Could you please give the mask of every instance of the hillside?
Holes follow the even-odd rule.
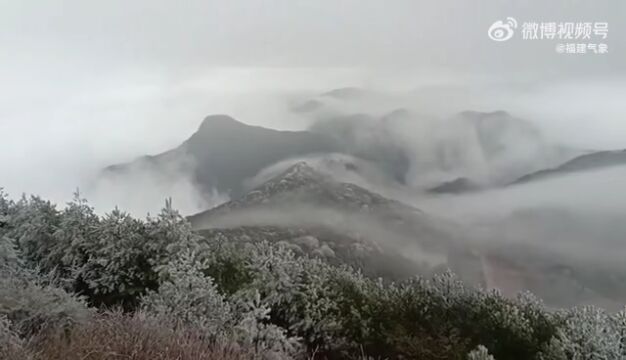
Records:
[[[516,180],[511,184],[520,184],[573,173],[599,169],[626,165],[626,150],[617,150],[615,151],[597,151],[578,156],[554,168],[542,170],[523,176]]]
[[[281,131],[243,124],[226,115],[213,115],[205,118],[197,131],[188,139],[176,148],[157,155],[139,158],[132,163],[109,166],[105,169],[105,173],[122,175],[138,164],[145,165],[164,171],[172,166],[179,167],[179,171],[191,171],[195,182],[208,192],[214,189],[234,197],[241,195],[243,188],[243,180],[251,178],[264,168],[284,159],[314,153],[334,152],[338,149],[334,140],[326,136],[305,131]]]
[[[427,273],[431,267],[444,259],[446,246],[451,246],[452,231],[445,229],[442,221],[428,216],[419,210],[369,191],[357,185],[339,182],[324,174],[318,172],[304,162],[300,162],[239,198],[188,218],[193,227],[208,237],[223,235],[232,242],[266,241],[287,243],[299,253],[305,252],[315,254],[336,263],[356,264],[367,272],[397,276],[409,276],[417,272]]]

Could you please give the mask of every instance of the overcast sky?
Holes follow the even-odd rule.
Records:
[[[530,104],[562,122],[551,123],[553,131],[567,124],[562,119],[590,117],[591,108],[606,112],[594,126],[576,122],[578,130],[565,130],[580,139],[588,131],[596,143],[611,135],[611,147],[626,141],[623,119],[624,79],[626,75],[626,1],[555,0],[551,1],[318,0],[312,1],[277,0],[181,1],[147,0],[72,1],[66,0],[0,0],[0,164],[0,184],[12,193],[37,192],[52,196],[60,191],[70,193],[80,177],[108,163],[122,161],[147,153],[155,153],[176,145],[189,135],[207,113],[229,112],[246,122],[285,128],[297,128],[301,125],[282,115],[281,105],[266,93],[278,91],[316,91],[345,86],[363,86],[375,88],[409,88],[423,84],[461,81],[469,84],[502,80],[539,84],[538,92],[527,95],[520,104]],[[554,52],[555,41],[523,41],[518,36],[501,44],[487,38],[487,30],[493,22],[511,16],[519,22],[609,22],[609,55],[565,55]]]

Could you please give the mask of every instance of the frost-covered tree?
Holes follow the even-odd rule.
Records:
[[[50,271],[58,266],[58,264],[50,261],[50,254],[55,245],[54,234],[58,229],[61,218],[59,213],[55,205],[36,196],[27,197],[23,196],[15,205],[11,215],[8,220],[8,232],[4,235],[16,242],[21,253],[28,266],[33,267],[39,266],[45,271]]]
[[[234,340],[246,349],[252,349],[259,358],[287,358],[300,353],[301,348],[296,338],[287,336],[286,330],[270,322],[270,308],[260,300],[257,291],[256,296],[245,298],[240,294],[230,299],[220,293],[212,278],[205,274],[210,265],[210,259],[203,259],[190,248],[180,253],[178,259],[174,260],[162,268],[161,275],[164,279],[156,291],[151,291],[142,298],[142,307],[147,313],[162,319],[166,322],[191,326],[202,331],[209,338]]]
[[[478,345],[477,348],[468,353],[467,358],[469,360],[495,360],[493,356],[489,354],[488,350],[485,346],[481,345]]]
[[[619,352],[622,359],[626,359],[626,307],[617,313],[612,316],[612,321],[618,334],[619,334],[620,348]]]
[[[557,334],[552,338],[547,347],[541,355],[542,360],[590,360],[613,359],[622,359],[622,341],[620,331],[615,321],[612,317],[603,310],[592,306],[587,306],[579,308],[574,308],[564,313],[564,324],[557,329]]]
[[[0,236],[4,235],[8,230],[10,218],[11,213],[15,206],[15,205],[8,197],[8,196],[0,186]]]
[[[15,267],[22,264],[22,260],[17,246],[17,242],[15,239],[11,238],[9,233],[11,229],[13,213],[15,210],[15,205],[2,190],[0,187],[0,268],[7,267]]]
[[[270,318],[271,309],[261,301],[260,293],[256,292],[250,298],[238,303],[239,319],[235,327],[235,337],[240,344],[245,348],[253,349],[254,353],[265,359],[292,359],[301,355],[303,350],[298,338],[288,336],[287,331],[280,327],[271,323]]]
[[[6,236],[0,235],[0,268],[7,267],[15,267],[21,265],[21,261],[18,255],[17,247],[14,241]]]
[[[81,267],[86,263],[89,257],[88,250],[95,241],[95,237],[98,230],[99,219],[94,210],[80,194],[77,190],[72,201],[68,203],[60,215],[60,220],[57,229],[53,234],[54,242],[47,257],[47,270],[50,270],[54,266],[66,276],[70,269]]]
[[[299,336],[308,347],[318,349],[318,355],[342,352],[360,353],[363,339],[370,333],[368,314],[360,313],[369,311],[369,299],[379,287],[378,283],[367,280],[360,273],[349,267],[336,267],[316,258],[311,258],[305,255],[299,256],[289,249],[279,244],[270,244],[265,242],[244,245],[237,253],[237,257],[244,255],[244,266],[248,277],[240,289],[233,294],[233,299],[251,299],[258,293],[262,303],[271,309],[269,322],[288,329],[290,336]]]
[[[246,287],[247,294],[238,294],[245,297],[258,292],[263,302],[273,309],[272,314],[279,321],[288,324],[290,331],[304,337],[310,344],[331,345],[330,338],[339,325],[336,320],[331,314],[336,313],[333,308],[336,304],[333,299],[333,290],[330,280],[332,268],[321,260],[297,256],[291,250],[279,245],[273,245],[264,242],[247,245],[248,259],[246,267],[253,279]]]
[[[364,354],[377,358],[430,358],[581,360],[626,359],[626,311],[613,315],[592,307],[553,312],[546,310],[538,299],[526,292],[512,300],[495,291],[486,291],[467,286],[451,273],[438,274],[431,279],[417,277],[399,282],[371,278],[349,266],[337,266],[294,250],[288,242],[269,243],[248,238],[241,241],[215,233],[206,239],[199,237],[184,217],[173,208],[170,199],[157,216],[140,221],[117,209],[99,218],[79,194],[61,211],[48,201],[32,196],[13,203],[0,189],[0,319],[0,344],[50,328],[63,328],[89,317],[90,312],[82,300],[66,290],[71,288],[97,305],[124,305],[126,310],[136,310],[139,300],[149,316],[162,320],[165,331],[186,327],[211,339],[223,338],[238,342],[243,347],[256,349],[258,357],[278,358],[300,356],[300,343],[321,357],[355,358]],[[73,286],[58,286],[68,276]]]
[[[128,309],[134,308],[143,294],[158,287],[159,283],[159,274],[171,261],[175,260],[186,251],[192,250],[197,253],[201,253],[200,237],[193,232],[189,223],[179,212],[172,208],[171,200],[167,200],[164,209],[155,217],[148,217],[146,222],[136,219],[116,208],[110,213],[105,215],[96,225],[96,229],[87,242],[86,252],[87,260],[80,271],[81,279],[86,285],[88,294],[94,304],[122,304]]]
[[[85,320],[89,316],[90,312],[83,301],[74,295],[67,292],[53,282],[53,278],[44,278],[35,271],[17,268],[1,268],[0,273],[0,316],[4,316],[12,322],[12,329],[21,336],[28,336],[38,333],[45,329],[65,328],[77,322]]]
[[[180,254],[180,258],[173,261],[163,268],[162,274],[165,278],[156,291],[150,291],[142,300],[143,308],[148,312],[163,318],[193,326],[201,330],[208,336],[212,338],[219,338],[224,337],[228,330],[233,326],[234,318],[230,306],[223,295],[221,295],[210,277],[204,275],[203,271],[208,265],[204,262],[197,260],[196,254],[191,251],[186,251]]]
[[[164,207],[156,217],[148,217],[146,223],[147,233],[150,238],[151,247],[156,248],[159,253],[159,258],[154,259],[155,265],[165,265],[177,254],[188,249],[192,249],[198,254],[202,252],[201,237],[192,231],[191,224],[177,210],[172,207],[172,199],[167,199]]]
[[[98,223],[85,248],[88,258],[80,270],[80,278],[85,283],[93,303],[100,304],[121,304],[131,306],[135,304],[138,298],[148,290],[156,288],[158,281],[158,275],[153,265],[154,258],[161,255],[150,242],[143,222],[132,217],[116,208],[111,212],[105,215]]]

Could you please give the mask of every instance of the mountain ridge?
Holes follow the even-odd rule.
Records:
[[[195,133],[177,147],[159,154],[139,158],[129,163],[109,166],[103,170],[107,174],[122,174],[136,165],[144,165],[166,169],[171,163],[174,171],[189,172],[194,183],[198,184],[204,192],[209,193],[214,190],[236,197],[242,194],[243,186],[242,181],[256,175],[262,169],[286,158],[322,152],[335,151],[337,146],[333,140],[326,136],[305,131],[282,131],[244,124],[227,115],[212,115],[205,118]]]
[[[516,185],[553,177],[561,175],[565,175],[573,173],[593,170],[603,168],[626,165],[626,149],[621,150],[593,151],[576,157],[554,168],[541,170],[521,177],[510,184]]]

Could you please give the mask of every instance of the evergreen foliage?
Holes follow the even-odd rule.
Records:
[[[525,293],[512,300],[494,291],[486,291],[467,286],[449,272],[427,279],[418,277],[399,282],[365,276],[359,269],[331,264],[318,257],[294,253],[288,244],[260,242],[229,243],[222,238],[203,238],[194,232],[185,218],[173,208],[169,199],[162,211],[154,217],[136,219],[118,209],[100,217],[77,192],[75,199],[60,211],[55,205],[36,196],[23,197],[15,203],[0,190],[0,354],[12,352],[27,358],[32,355],[24,347],[32,338],[60,329],[62,333],[92,321],[95,312],[118,305],[133,316],[148,316],[167,329],[192,329],[201,341],[234,343],[256,358],[305,358],[314,354],[317,358],[339,359],[369,356],[376,358],[457,359],[483,360],[504,359],[570,360],[626,359],[626,310],[613,315],[593,306],[550,312],[535,296]]]

